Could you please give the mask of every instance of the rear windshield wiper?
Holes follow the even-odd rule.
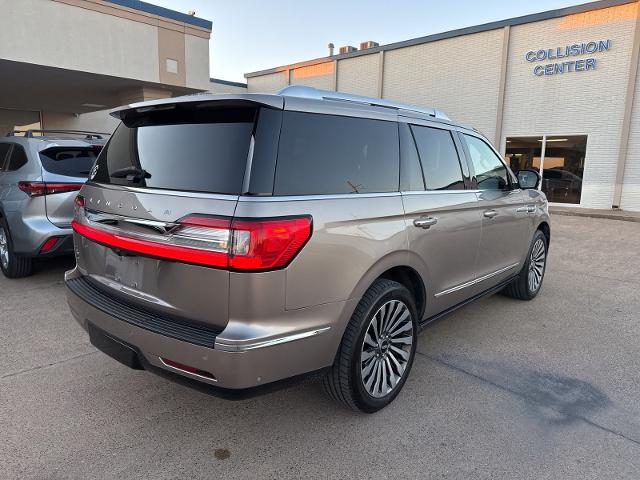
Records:
[[[127,167],[116,170],[110,173],[110,177],[115,178],[125,178],[129,181],[138,182],[144,179],[151,178],[151,174],[144,169],[131,166],[132,167]]]

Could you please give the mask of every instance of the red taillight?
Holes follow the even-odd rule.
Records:
[[[152,235],[129,234],[101,224],[90,225],[74,220],[72,226],[77,233],[101,244],[145,255],[196,264],[238,270],[266,270],[282,268],[294,258],[311,236],[311,217],[263,219],[249,219],[233,220],[201,215],[191,215],[179,221],[179,227],[166,236]]]
[[[50,251],[57,244],[59,240],[59,237],[51,237],[44,242],[40,250],[40,253],[46,253]]]
[[[34,197],[52,194],[76,191],[80,190],[83,184],[81,183],[62,183],[58,182],[54,183],[46,182],[19,182],[18,185],[19,189],[26,193],[31,197]]]
[[[250,220],[233,220],[232,225],[233,238],[232,243],[232,252],[230,258],[230,267],[235,269],[248,270],[280,268],[288,264],[304,245],[311,235],[311,220],[308,216],[298,218],[256,221]]]

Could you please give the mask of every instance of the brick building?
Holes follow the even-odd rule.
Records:
[[[640,80],[638,73],[640,42],[640,2],[627,0],[603,0],[582,5],[515,18],[380,46],[371,42],[354,51],[246,74],[249,92],[274,92],[287,85],[298,84],[431,106],[444,111],[453,119],[475,126],[499,147],[513,168],[534,168],[543,171],[543,188],[552,203],[593,208],[617,208],[640,211]]]

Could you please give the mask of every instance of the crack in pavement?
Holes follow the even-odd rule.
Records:
[[[572,419],[581,421],[602,431],[615,435],[640,447],[640,440],[637,440],[622,433],[597,423],[582,415],[577,414],[555,406],[547,404],[541,402],[533,396],[513,389],[484,377],[479,374],[474,373],[454,364],[448,362],[442,359],[420,352],[416,350],[416,354],[449,368],[488,384],[496,388],[521,398],[526,401],[542,407],[550,409],[559,414]]]
[[[64,359],[55,362],[37,366],[31,368],[9,373],[4,375],[0,377],[0,379],[4,379],[17,376],[53,366],[80,358],[95,354],[100,352],[96,351],[88,352]]]

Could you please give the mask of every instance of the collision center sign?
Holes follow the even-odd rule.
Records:
[[[553,48],[528,51],[525,55],[525,60],[531,63],[546,62],[548,63],[535,65],[533,69],[534,75],[539,76],[552,75],[593,70],[597,68],[597,59],[593,57],[585,58],[574,58],[602,52],[609,52],[611,45],[611,40],[599,40]]]

